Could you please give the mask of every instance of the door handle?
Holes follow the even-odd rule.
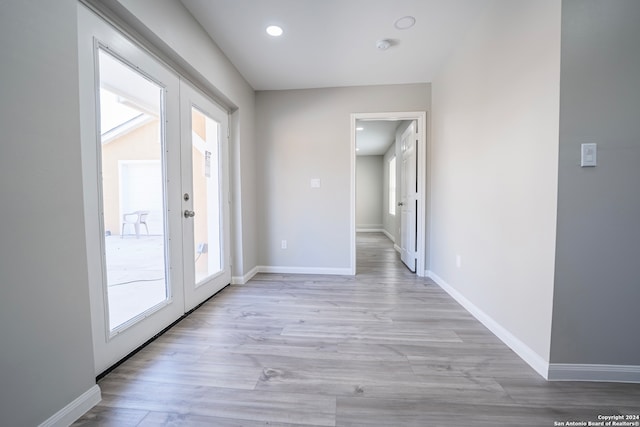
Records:
[[[398,204],[398,206],[402,206],[405,204],[402,202],[398,202],[397,206]]]
[[[191,218],[195,216],[195,211],[187,210],[186,210],[184,212],[184,217],[187,218]]]

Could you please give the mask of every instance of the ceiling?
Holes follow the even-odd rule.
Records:
[[[491,0],[180,0],[198,21],[255,90],[273,90],[430,82],[449,53],[464,36],[477,15],[489,4]],[[415,17],[416,23],[412,28],[402,30],[394,27],[396,20],[408,15]],[[266,35],[265,28],[273,23],[284,28],[284,34],[277,38]],[[391,40],[391,47],[384,51],[376,48],[376,42],[382,39]]]
[[[398,120],[357,120],[356,125],[356,129],[361,128],[361,130],[356,130],[356,138],[357,156],[384,155],[390,146],[395,140],[395,134],[397,127],[403,122]]]

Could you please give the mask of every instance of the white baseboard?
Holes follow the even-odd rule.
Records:
[[[390,233],[386,230],[383,229],[382,231],[391,241],[395,243],[395,237]]]
[[[73,401],[67,405],[51,417],[39,425],[39,427],[66,427],[70,425],[101,401],[101,391],[98,385],[96,384]]]
[[[590,364],[561,364],[551,363],[549,367],[548,379],[552,381],[579,381],[612,382],[640,383],[640,366],[636,365],[612,365]]]
[[[351,268],[332,268],[310,267],[297,267],[275,266],[257,266],[258,272],[263,273],[290,274],[298,274],[321,275],[353,275]]]
[[[545,360],[528,346],[512,334],[492,318],[466,298],[458,291],[445,282],[445,281],[432,271],[427,271],[426,275],[451,296],[479,321],[501,340],[537,372],[547,380],[549,376],[549,363]]]
[[[259,271],[257,266],[256,266],[244,275],[242,276],[233,276],[231,279],[231,283],[235,285],[240,285],[245,284],[255,276]]]
[[[384,231],[381,224],[380,226],[375,226],[357,227],[355,232],[359,233],[363,233],[368,232],[366,233],[372,232],[370,233],[377,232],[384,232]]]

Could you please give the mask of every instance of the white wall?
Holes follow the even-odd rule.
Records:
[[[558,150],[560,61],[560,1],[497,0],[479,20],[433,82],[433,111],[431,156],[430,160],[431,208],[430,270],[482,313],[486,315],[527,361],[541,372],[549,360],[554,272]],[[461,256],[461,267],[456,266],[456,255]]]
[[[76,0],[60,0],[55,2],[41,1],[0,2],[0,126],[1,131],[0,157],[0,297],[0,425],[34,427],[45,421],[84,393],[96,388],[94,379],[84,227],[80,149],[76,6]]]
[[[385,193],[384,180],[383,156],[356,156],[356,229],[368,229],[381,230],[383,227],[383,194]]]
[[[392,216],[389,212],[389,193],[388,189],[389,179],[389,163],[390,159],[396,156],[396,142],[393,142],[383,157],[383,184],[384,188],[383,193],[383,228],[386,232],[387,236],[391,238],[391,241],[398,242],[398,238],[397,223],[396,218],[398,218],[398,213]],[[396,173],[398,170],[398,163],[396,159]],[[396,176],[396,186],[399,181]],[[398,196],[396,194],[396,201],[398,200]]]
[[[173,61],[192,76],[198,84],[213,93],[221,102],[234,111],[230,124],[231,135],[230,152],[232,165],[232,264],[234,277],[243,277],[257,265],[257,222],[256,165],[255,130],[255,95],[254,91],[194,18],[177,0],[106,0],[98,3],[105,4],[121,19],[152,43],[164,56]]]
[[[560,103],[560,148],[558,222],[556,272],[551,359],[553,363],[620,365],[631,365],[640,366],[640,340],[638,336],[638,312],[640,300],[640,276],[637,269],[640,256],[640,166],[640,1],[624,1],[564,0],[562,11],[562,61]],[[598,144],[598,165],[594,168],[580,168],[580,143],[593,142]]]
[[[408,85],[374,86],[282,91],[265,91],[256,93],[258,154],[261,160],[257,167],[260,217],[258,221],[259,239],[259,263],[264,266],[327,269],[349,269],[350,263],[350,113],[409,111],[427,111],[430,104],[430,84]],[[322,188],[310,189],[311,178],[321,178]],[[288,249],[281,249],[281,239],[288,241]]]

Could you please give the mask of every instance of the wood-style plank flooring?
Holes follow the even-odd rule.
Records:
[[[100,381],[103,401],[73,425],[80,426],[236,426],[553,426],[555,421],[596,421],[599,414],[640,414],[640,385],[625,384],[546,382],[432,281],[414,276],[401,264],[391,242],[381,233],[358,234],[357,271],[356,277],[260,274],[245,285],[232,285]]]

